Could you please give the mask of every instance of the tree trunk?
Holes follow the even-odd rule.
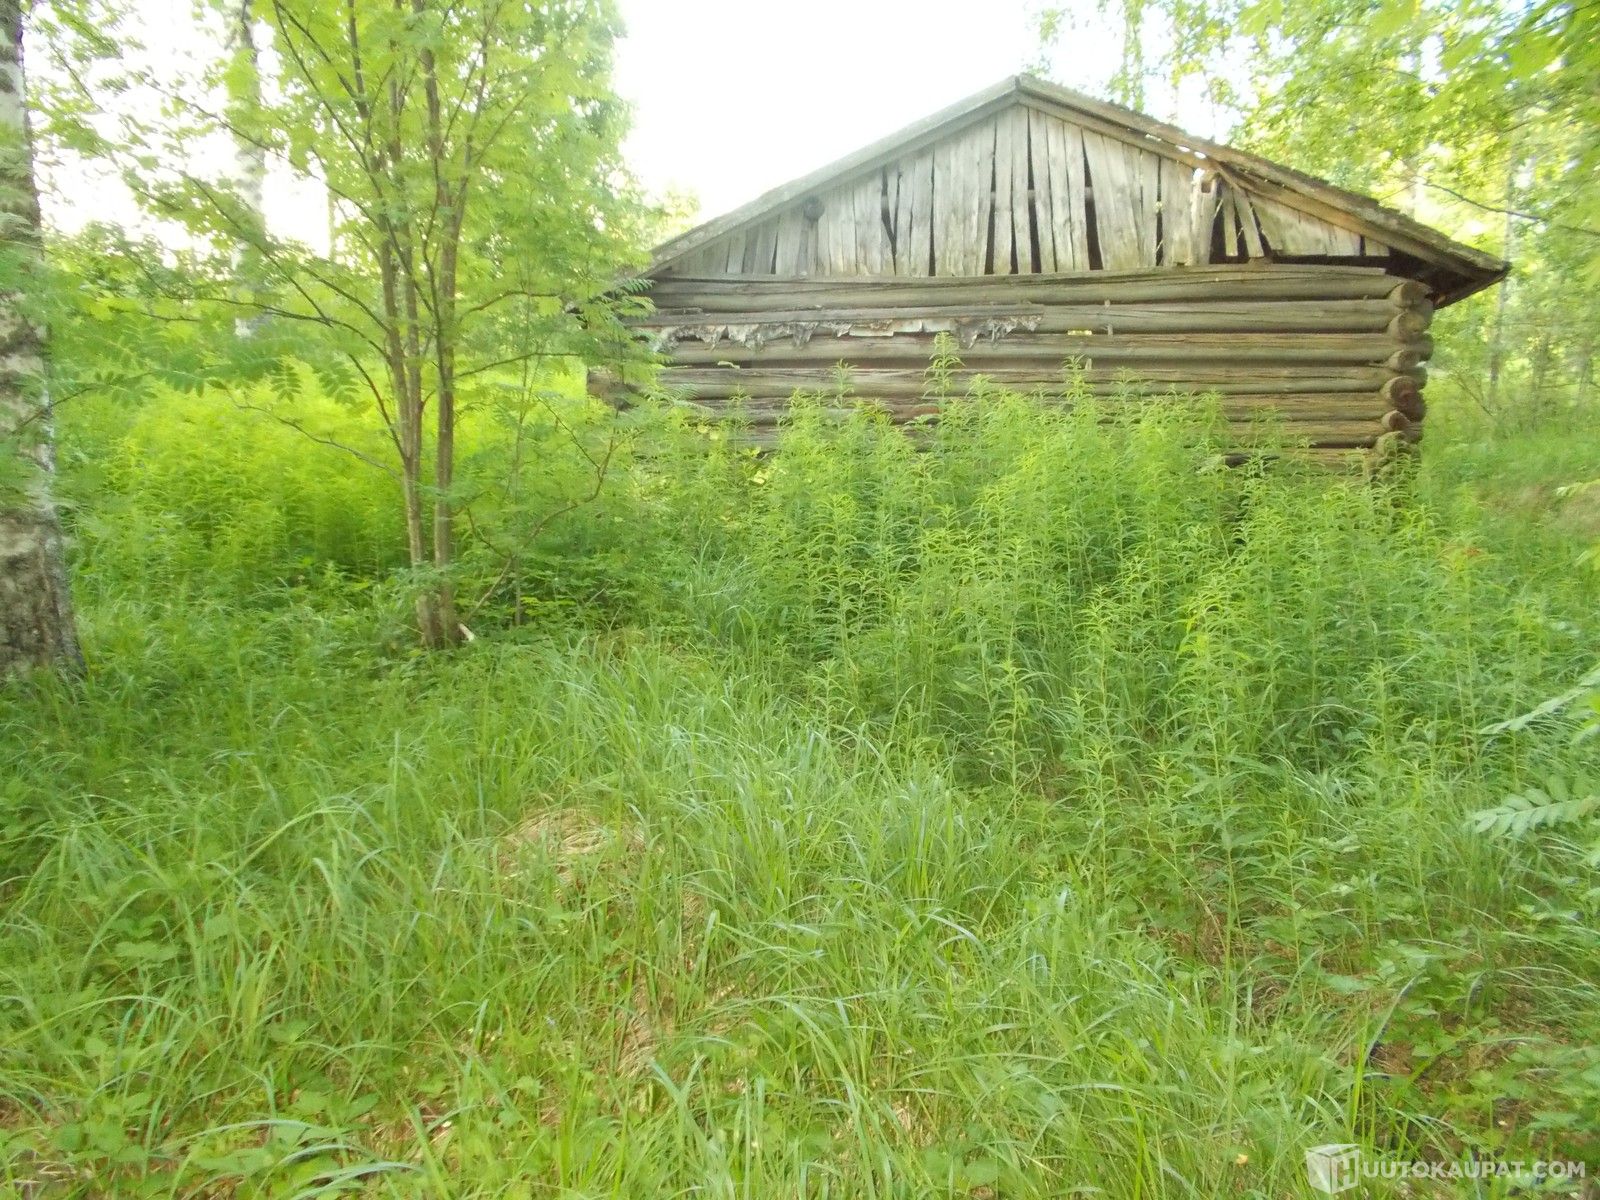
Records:
[[[232,256],[237,297],[242,303],[250,299],[250,279],[257,264],[251,249],[265,225],[264,190],[266,159],[264,147],[239,131],[252,128],[254,115],[261,109],[259,59],[252,22],[252,0],[233,0],[225,46],[233,61],[229,81],[228,116],[234,132],[235,181],[246,210],[245,217],[257,231],[253,237],[237,244]],[[235,334],[242,338],[251,336],[261,319],[245,310],[235,321]]]
[[[255,114],[261,109],[261,91],[259,73],[259,57],[253,23],[253,0],[233,0],[233,9],[227,36],[227,50],[236,62],[232,85],[236,90],[229,98],[230,122],[235,131],[236,176],[240,195],[253,219],[258,222],[264,221],[264,187],[266,172],[266,152],[264,146],[241,132],[257,125]]]
[[[429,275],[433,286],[431,310],[434,324],[435,366],[437,377],[433,550],[435,570],[439,573],[436,614],[443,637],[450,643],[461,639],[461,627],[449,574],[454,555],[454,521],[453,482],[456,404],[455,373],[456,299],[458,252],[466,199],[466,185],[452,198],[445,183],[447,166],[444,144],[444,117],[438,88],[435,56],[425,47],[420,54],[427,114],[427,144],[434,174],[436,212],[445,215],[438,276]],[[426,14],[421,0],[413,0],[413,12],[420,18]]]
[[[426,517],[422,494],[420,461],[408,455],[402,466],[402,484],[410,565],[415,569],[428,567],[430,562],[426,544]],[[446,643],[446,633],[442,624],[435,585],[429,584],[416,598],[416,611],[421,641],[426,648],[437,649]]]
[[[1489,351],[1487,405],[1493,412],[1498,413],[1500,386],[1505,356],[1505,330],[1511,279],[1509,274],[1498,284]],[[1507,210],[1504,225],[1503,258],[1509,261],[1513,259],[1516,246],[1517,223],[1510,210],[1516,207],[1516,183],[1518,163],[1514,148],[1507,162],[1504,204]]]
[[[0,453],[21,458],[21,473],[9,468],[0,473],[0,678],[24,667],[59,663],[78,668],[81,660],[66,575],[61,529],[49,489],[54,467],[48,397],[43,388],[45,340],[43,329],[23,310],[26,281],[41,249],[40,214],[34,177],[24,88],[21,0],[0,0],[0,199],[0,217],[9,231],[7,240],[24,252],[17,286],[0,293]]]

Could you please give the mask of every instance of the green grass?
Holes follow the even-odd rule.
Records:
[[[1345,1140],[1393,1157],[1595,1158],[1600,1082],[1600,889],[1570,830],[1515,840],[1474,834],[1468,815],[1596,757],[1556,724],[1491,738],[1481,727],[1530,708],[1593,665],[1595,589],[1561,541],[1530,542],[1488,503],[1493,466],[1446,448],[1409,492],[1208,467],[1215,430],[1203,412],[1157,406],[1112,424],[997,395],[956,409],[924,452],[864,415],[836,431],[800,408],[784,454],[760,462],[667,428],[594,506],[552,531],[552,552],[502,588],[548,619],[431,659],[399,651],[392,632],[401,601],[362,575],[363,527],[310,529],[267,452],[238,455],[225,482],[175,475],[84,483],[81,505],[171,518],[151,584],[126,536],[79,523],[88,680],[15,689],[0,700],[3,903],[0,942],[0,1180],[23,1196],[1065,1196],[1306,1196],[1305,1148]],[[202,567],[230,508],[210,488],[277,511],[285,534],[212,581]],[[341,560],[338,578],[284,566]]]

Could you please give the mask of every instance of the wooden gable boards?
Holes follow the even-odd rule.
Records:
[[[1382,262],[1394,249],[1425,258],[1460,295],[1499,278],[1506,266],[1366,200],[1243,153],[1191,138],[1143,116],[1020,76],[669,242],[659,248],[651,274],[702,275],[971,275],[1141,269],[1257,259],[1305,258]]]

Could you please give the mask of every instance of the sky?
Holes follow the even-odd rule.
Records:
[[[698,198],[700,219],[708,219],[862,147],[1005,77],[1041,65],[1036,19],[1041,0],[616,0],[628,31],[616,50],[615,86],[632,107],[634,124],[624,154],[650,194],[688,193]],[[1095,0],[1054,0],[1069,10],[1069,23],[1043,73],[1058,83],[1101,94],[1120,56],[1120,38],[1097,16]],[[70,231],[93,219],[131,220],[134,208],[116,181],[77,169],[57,169],[46,197],[48,219]],[[139,36],[155,55],[201,62],[217,52],[194,26],[192,0],[133,0]],[[267,220],[278,231],[315,238],[327,225],[321,190],[276,172],[268,178]],[[1213,133],[1214,113],[1181,113],[1195,134]]]
[[[615,86],[634,107],[634,130],[624,147],[635,172],[657,194],[671,187],[699,194],[702,217],[713,217],[795,177],[806,174],[1028,66],[1040,53],[1031,0],[698,0],[620,0],[628,32],[617,51]],[[1102,51],[1115,55],[1116,41],[1102,37]]]

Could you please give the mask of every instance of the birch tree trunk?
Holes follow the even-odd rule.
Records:
[[[252,0],[229,0],[224,11],[227,22],[226,49],[231,61],[228,76],[228,122],[233,131],[235,147],[235,180],[253,236],[236,244],[233,255],[235,282],[241,300],[249,300],[249,274],[256,265],[251,247],[259,243],[265,225],[264,196],[266,161],[264,145],[242,133],[259,125],[258,115],[261,107],[260,63],[253,26]],[[251,336],[258,322],[256,317],[242,315],[235,320],[235,334],[242,338]]]
[[[1487,404],[1498,415],[1501,377],[1505,358],[1505,328],[1512,276],[1508,273],[1498,284],[1491,330],[1487,394]],[[1516,189],[1519,164],[1514,150],[1508,157],[1504,204],[1506,209],[1502,256],[1508,261],[1515,260],[1517,225],[1511,210],[1516,207],[1517,194]]]
[[[24,86],[21,0],[0,0],[0,454],[7,460],[0,463],[0,678],[26,667],[57,663],[77,668],[81,662],[65,569],[61,530],[50,492],[53,465],[49,404],[44,388],[45,331],[24,311],[28,277],[36,272],[41,251],[40,212],[34,179]]]
[[[226,48],[233,62],[230,75],[229,122],[234,132],[237,178],[240,194],[252,218],[258,222],[264,222],[264,187],[266,172],[266,153],[264,145],[241,133],[259,123],[257,116],[261,109],[260,63],[253,20],[253,0],[231,0],[228,22]]]

